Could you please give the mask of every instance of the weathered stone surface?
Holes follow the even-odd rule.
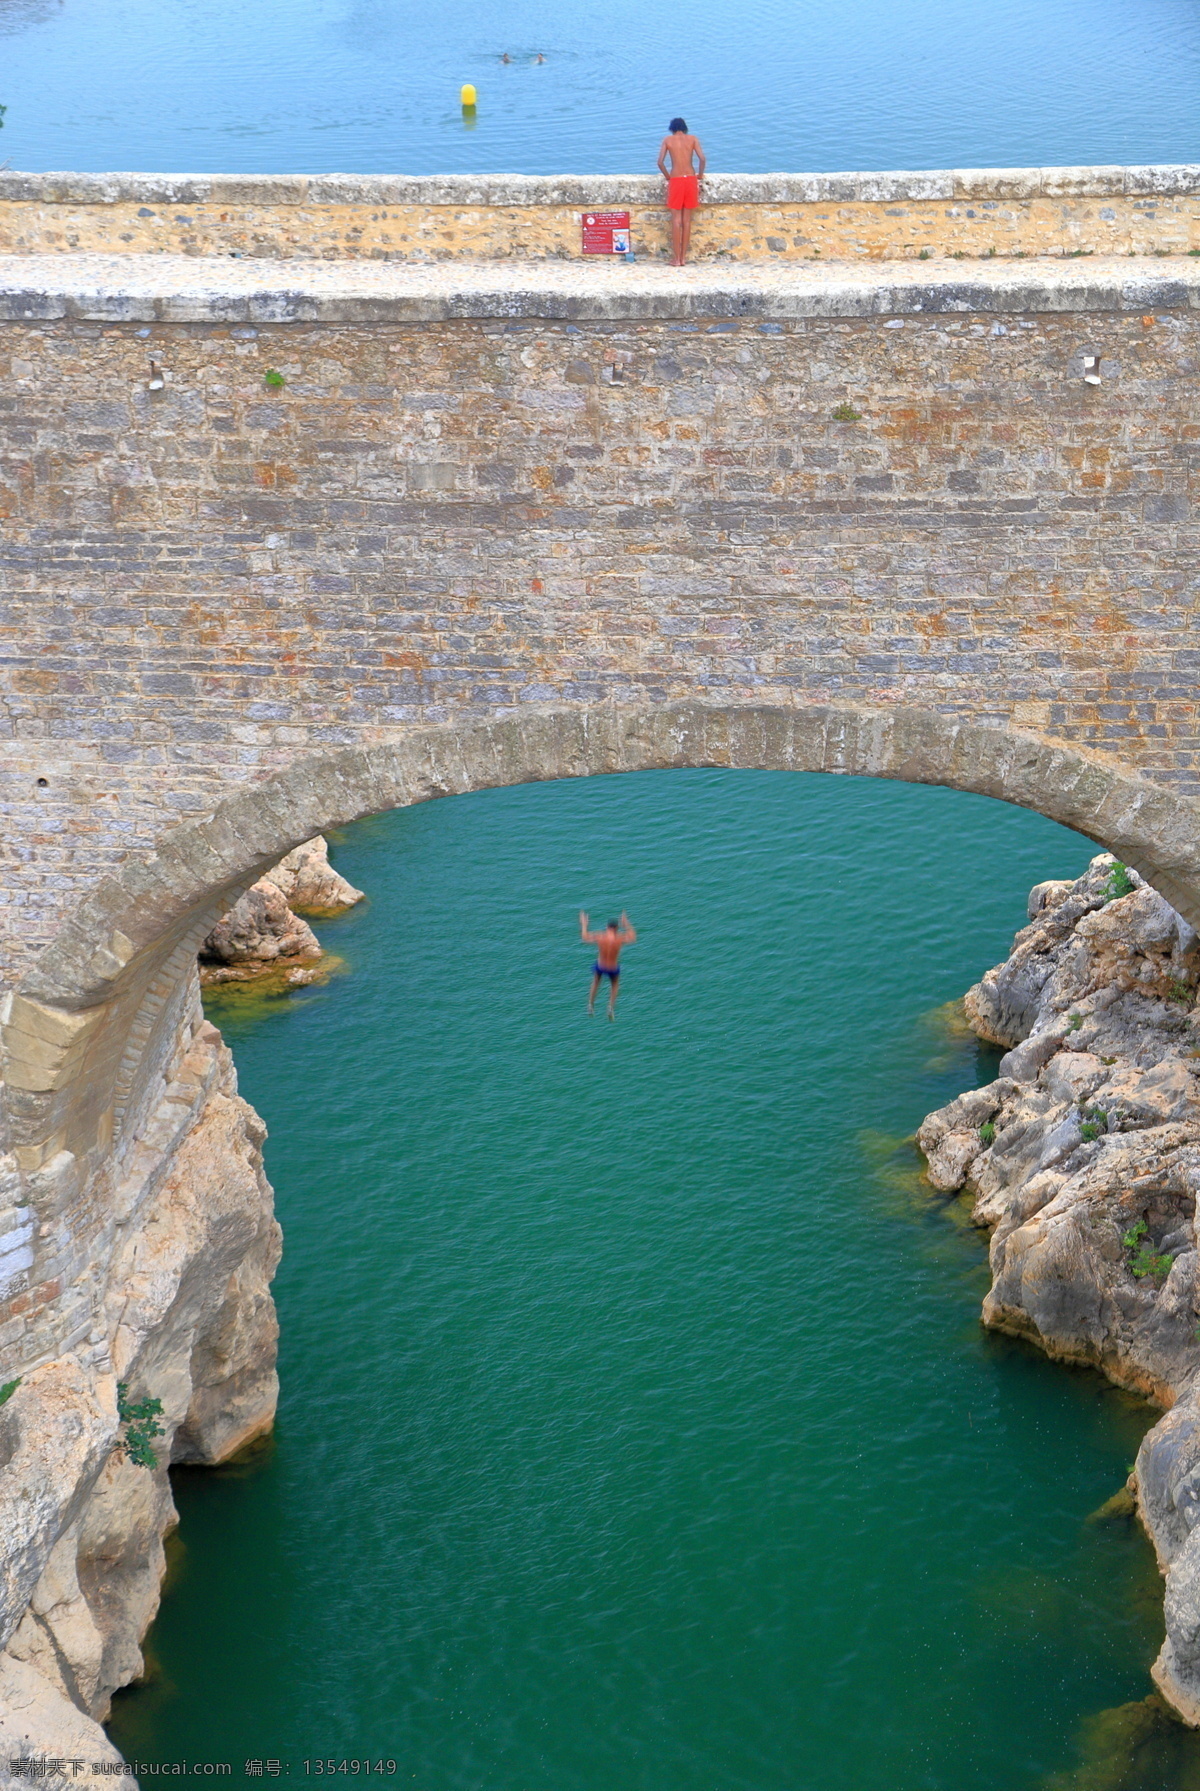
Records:
[[[117,1434],[115,1378],[92,1375],[74,1356],[67,1356],[27,1373],[0,1413],[0,1648],[6,1643],[24,1614],[57,1539],[77,1519],[87,1492],[111,1451]]]
[[[1047,886],[1039,884],[1030,899],[1032,924],[1019,935],[1008,960],[988,972],[965,998],[967,1017],[980,1036],[995,1044],[1026,1047],[1021,1062],[1029,1065],[1040,1047],[1047,1058],[1056,1045],[1066,1011],[1100,988],[1168,997],[1175,986],[1190,986],[1196,943],[1195,931],[1152,889],[1140,889],[1136,896],[1105,908],[1106,871],[1058,893],[1056,901],[1034,901]]]
[[[1070,892],[1073,886],[1072,879],[1055,879],[1036,884],[1030,892],[1027,907],[1028,916],[1031,921],[1045,910],[1058,905]]]
[[[288,854],[249,889],[206,936],[199,952],[201,985],[250,980],[285,966],[290,984],[312,980],[323,955],[320,942],[299,913],[329,915],[343,912],[363,899],[363,895],[338,874],[328,862],[327,842],[319,835]]]
[[[76,323],[240,326],[437,324],[461,320],[558,321],[563,324],[790,322],[841,318],[884,319],[883,328],[902,329],[907,319],[976,315],[990,320],[1068,314],[1183,312],[1196,308],[1200,277],[1192,262],[1105,256],[1065,268],[1054,255],[1031,259],[1022,250],[1008,263],[986,254],[975,264],[917,259],[864,263],[814,260],[734,263],[700,258],[681,270],[655,262],[481,261],[473,257],[436,264],[330,259],[216,261],[200,255],[75,253],[0,256],[0,321],[31,326],[62,321]],[[639,381],[635,347],[617,342],[599,364],[572,356],[570,385],[628,386]],[[165,386],[154,400],[160,417],[179,404],[172,367],[164,368]],[[1111,385],[1129,374],[1127,365],[1101,354],[1101,384]],[[1075,341],[1066,371],[1082,386],[1084,356],[1095,348]],[[263,415],[284,388],[268,389]]]
[[[296,964],[315,961],[321,957],[321,945],[309,925],[291,910],[281,889],[272,881],[261,880],[245,893],[204,939],[200,953],[202,982],[241,980],[281,960]]]
[[[0,203],[19,201],[108,207],[163,204],[174,209],[210,201],[230,210],[243,203],[286,206],[357,204],[372,208],[410,204],[433,208],[456,205],[544,207],[612,205],[661,196],[663,182],[654,175],[390,174],[205,174],[141,172],[28,172],[0,169]],[[759,205],[774,202],[805,203],[874,198],[887,203],[914,199],[1030,198],[1042,195],[1083,197],[1185,196],[1200,193],[1200,164],[1164,164],[994,169],[740,174],[712,170],[704,181],[716,201]]]
[[[582,213],[597,206],[628,208],[637,253],[666,256],[669,235],[662,180],[654,176],[445,176],[81,174],[0,172],[0,254],[39,250],[267,257],[292,260],[340,258],[437,261],[456,259],[580,259]],[[930,255],[1146,254],[1188,250],[1200,231],[1200,169],[1184,165],[1142,168],[1110,167],[821,173],[708,174],[693,239],[694,255],[737,261],[827,258],[892,259]]]
[[[93,1763],[106,1764],[120,1771],[122,1757],[100,1727],[28,1663],[0,1652],[0,1785],[26,1788],[31,1782],[29,1776],[12,1771],[12,1763],[26,1759],[63,1762],[61,1769],[40,1771],[36,1782],[50,1791],[65,1791],[73,1783],[78,1784],[71,1762],[78,1758],[86,1761],[89,1772]],[[121,1784],[137,1786],[135,1780],[121,1772]]]
[[[21,1746],[39,1754],[60,1754],[63,1734],[93,1738],[86,1719],[104,1719],[114,1690],[142,1672],[141,1637],[157,1609],[163,1566],[162,1534],[176,1521],[164,1464],[169,1460],[219,1462],[271,1425],[277,1392],[274,1364],[277,1327],[268,1285],[279,1257],[279,1233],[261,1163],[262,1123],[238,1097],[230,1058],[212,1026],[199,1021],[112,1201],[120,1221],[108,1238],[97,1324],[82,1347],[27,1375],[0,1413],[0,1620],[0,1687],[12,1681],[16,1703],[0,1712],[0,1742],[10,1739],[3,1723],[19,1721]],[[152,1472],[131,1462],[118,1445],[117,1378],[138,1398],[153,1396],[162,1402],[159,1468]],[[113,1759],[101,1746],[87,1758]],[[186,1114],[182,1131],[169,1109]]]
[[[968,1014],[983,1036],[1010,1045],[998,1082],[965,1095],[925,1120],[918,1135],[935,1188],[967,1187],[974,1197],[973,1217],[991,1230],[992,1287],[982,1307],[985,1324],[1030,1338],[1056,1358],[1090,1364],[1172,1409],[1143,1442],[1137,1469],[1140,1509],[1167,1578],[1166,1639],[1154,1675],[1165,1696],[1187,1721],[1200,1726],[1200,1317],[1196,1212],[1200,1183],[1200,1025],[1195,1009],[1200,953],[1195,932],[1155,891],[1135,877],[1133,893],[1115,896],[1113,861],[1105,854],[1074,884],[1037,885],[1030,898],[1031,924],[1018,934],[1010,958],[987,974],[968,997]]]
[[[327,843],[322,836],[316,836],[287,855],[259,881],[276,885],[293,913],[324,915],[341,913],[362,901],[364,896],[329,864]]]

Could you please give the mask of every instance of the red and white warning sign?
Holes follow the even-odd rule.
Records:
[[[630,248],[630,215],[628,211],[599,211],[582,214],[582,249],[584,254],[626,254]]]

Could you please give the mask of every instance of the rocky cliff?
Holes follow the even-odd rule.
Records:
[[[992,1285],[983,1307],[984,1324],[1029,1338],[1058,1359],[1089,1364],[1170,1409],[1144,1441],[1136,1466],[1139,1508],[1166,1577],[1166,1640],[1153,1672],[1161,1691],[1187,1722],[1200,1727],[1200,1297],[1195,1219],[1200,1179],[1200,1016],[1195,1006],[1200,968],[1198,937],[1161,896],[1104,854],[1077,881],[1039,884],[1030,895],[1030,924],[1017,936],[1010,956],[967,994],[966,1012],[979,1037],[1007,1048],[997,1079],[928,1116],[917,1134],[934,1187],[971,1194],[974,1219],[989,1230]]]
[[[0,1390],[0,1784],[29,1782],[12,1767],[23,1758],[67,1764],[38,1774],[45,1785],[67,1787],[75,1760],[121,1766],[101,1727],[115,1690],[141,1676],[141,1639],[157,1609],[165,1561],[163,1538],[176,1521],[167,1472],[172,1462],[219,1463],[272,1426],[276,1401],[276,1320],[269,1285],[280,1255],[280,1236],[262,1163],[263,1125],[238,1094],[232,1058],[201,1010],[195,970],[180,1032],[151,1109],[94,1194],[107,1247],[102,1318],[69,1350]],[[249,890],[206,939],[200,966],[214,980],[242,980],[283,968],[287,980],[308,980],[323,952],[298,912],[337,914],[363,898],[329,865],[325,840],[319,837],[298,848]],[[0,1259],[19,1265],[30,1222],[17,1161],[0,1154],[0,1203],[19,1229],[0,1237]],[[140,1443],[131,1409],[148,1400],[158,1403]],[[69,1179],[74,1162],[63,1152],[61,1174]],[[42,1173],[53,1184],[55,1164]]]
[[[302,984],[314,980],[323,955],[319,940],[302,915],[326,916],[340,913],[364,899],[362,892],[356,889],[329,864],[325,839],[319,836],[295,849],[255,884],[234,905],[205,938],[200,954],[200,974],[203,985],[234,981],[243,982],[282,971],[287,984]]]
[[[272,1425],[277,1389],[274,1367],[277,1327],[269,1287],[281,1244],[260,1155],[265,1128],[237,1092],[232,1061],[216,1030],[203,1020],[195,987],[191,1012],[150,1121],[105,1193],[114,1206],[115,1234],[102,1324],[73,1350],[25,1375],[0,1410],[0,1783],[9,1782],[11,1762],[30,1757],[69,1762],[42,1780],[52,1786],[70,1783],[70,1760],[120,1762],[101,1728],[114,1691],[142,1673],[141,1639],[158,1605],[164,1562],[163,1537],[176,1520],[166,1471],[169,1461],[219,1462]],[[129,1405],[148,1398],[162,1402],[153,1468],[137,1464],[130,1451]]]

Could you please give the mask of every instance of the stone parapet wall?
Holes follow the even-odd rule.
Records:
[[[292,260],[575,260],[581,258],[581,215],[587,208],[629,208],[636,249],[649,257],[666,257],[669,227],[657,176],[276,176],[25,173],[0,171],[0,253],[157,253]],[[709,175],[693,239],[693,255],[700,261],[881,260],[921,258],[1200,252],[1200,165],[815,174]]]

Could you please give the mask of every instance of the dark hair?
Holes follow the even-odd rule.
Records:
[[[607,928],[610,930],[619,930],[621,924],[616,920],[610,920],[607,924]]]
[[[669,133],[687,133],[687,127],[686,121],[681,117],[677,117],[670,120],[669,129]]]

